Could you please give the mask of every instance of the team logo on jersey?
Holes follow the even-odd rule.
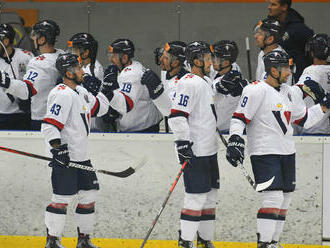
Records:
[[[133,70],[130,68],[125,68],[124,71],[125,72]]]
[[[279,103],[277,104],[277,108],[278,108],[282,109],[283,107],[283,105]]]
[[[289,39],[289,35],[288,32],[285,32],[282,37],[282,40],[285,41]]]
[[[89,100],[88,95],[84,95],[84,98],[87,103],[89,103]]]

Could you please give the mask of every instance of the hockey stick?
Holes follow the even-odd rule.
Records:
[[[151,226],[148,231],[147,235],[146,235],[140,248],[143,248],[145,245],[149,237],[157,222],[167,203],[174,189],[182,174],[184,169],[187,164],[187,162],[186,160],[183,164],[172,185],[165,200],[162,205],[161,208],[156,216],[156,217],[153,221]]]
[[[243,163],[239,162],[238,163],[238,167],[241,169],[242,173],[248,181],[253,188],[258,192],[266,189],[272,184],[275,178],[275,176],[272,177],[272,178],[265,182],[258,184],[256,184],[249,174],[246,169],[243,165]],[[220,132],[220,131],[217,127],[217,131],[220,137],[221,140],[227,149],[228,145],[228,144],[226,140]]]
[[[76,168],[83,170],[91,171],[104,174],[122,178],[125,178],[133,174],[147,162],[147,160],[146,156],[144,156],[135,163],[134,167],[130,167],[122,171],[118,172],[114,172],[95,168],[83,165],[78,164],[74,162],[70,162],[68,165],[69,167]],[[0,150],[13,153],[30,157],[34,158],[48,161],[52,161],[52,158],[46,157],[39,155],[21,151],[1,146],[0,145]]]
[[[251,65],[250,52],[249,39],[250,38],[246,37],[246,47],[247,61],[248,69],[249,81],[252,81],[252,72]]]

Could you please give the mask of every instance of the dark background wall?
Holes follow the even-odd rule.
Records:
[[[61,26],[61,32],[57,46],[65,49],[66,41],[75,33],[85,31],[92,33],[99,42],[99,53],[98,58],[105,67],[108,63],[106,53],[108,45],[117,38],[126,37],[131,39],[136,45],[136,59],[142,62],[145,66],[156,69],[153,59],[153,49],[163,44],[167,41],[179,39],[188,42],[195,40],[204,40],[211,43],[221,39],[232,39],[236,41],[240,49],[238,61],[242,68],[243,73],[247,74],[247,68],[245,48],[245,37],[249,37],[250,41],[252,64],[252,71],[255,71],[258,50],[255,46],[252,30],[257,21],[267,15],[267,3],[226,3],[222,2],[214,3],[201,3],[177,2],[138,3],[110,2],[106,3],[98,2],[8,2],[4,4],[4,8],[12,8],[39,9],[39,19],[54,19]],[[307,24],[317,32],[329,33],[328,23],[330,23],[330,2],[325,3],[315,2],[297,3],[293,2],[293,7],[304,16]]]

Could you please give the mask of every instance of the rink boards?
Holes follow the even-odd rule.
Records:
[[[97,224],[93,235],[102,248],[111,247],[139,247],[159,209],[179,169],[175,156],[172,135],[166,134],[91,134],[89,143],[91,158],[94,166],[100,169],[119,171],[125,169],[141,156],[146,155],[149,159],[147,164],[129,178],[123,179],[98,174],[101,189],[96,206]],[[44,212],[51,195],[50,170],[46,162],[10,153],[0,151],[0,187],[1,191],[0,206],[0,248],[33,247],[43,247],[45,241]],[[315,247],[329,237],[330,201],[328,192],[330,186],[322,184],[322,175],[326,174],[326,179],[330,177],[329,166],[323,166],[323,163],[329,161],[324,150],[329,151],[329,139],[322,137],[296,137],[297,149],[297,187],[288,216],[282,239],[284,243],[306,245],[287,245],[283,247]],[[225,160],[225,147],[219,142],[219,151],[220,182],[219,201],[216,214],[216,227],[215,240],[225,242],[218,242],[216,247],[255,247],[256,233],[256,213],[261,198],[250,187],[238,169],[231,167]],[[157,224],[150,237],[151,240],[165,240],[163,241],[152,241],[147,247],[175,247],[183,194],[182,180],[180,180]],[[45,146],[43,138],[39,133],[10,132],[0,132],[0,145],[36,154],[45,155]],[[76,237],[76,227],[73,214],[74,206],[68,209],[67,223],[63,237]],[[67,248],[74,247],[75,239],[63,238]],[[244,164],[251,174],[250,162],[247,158]],[[323,182],[330,183],[330,179]],[[324,191],[322,203],[322,189]],[[230,243],[235,241],[243,243]]]

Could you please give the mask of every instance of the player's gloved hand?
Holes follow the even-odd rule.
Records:
[[[52,161],[49,164],[50,167],[57,166],[64,167],[68,168],[68,165],[70,161],[69,153],[67,144],[63,144],[59,146],[50,150],[53,155]]]
[[[147,69],[142,76],[141,80],[141,84],[146,86],[149,92],[149,95],[151,99],[155,99],[159,97],[164,91],[164,87],[159,77],[156,73],[149,69]]]
[[[231,135],[228,141],[228,144],[226,153],[226,157],[229,163],[233,165],[235,168],[238,164],[239,163],[243,163],[244,157],[244,152],[245,144],[244,139],[239,136],[239,135],[234,134],[232,135]]]
[[[190,163],[190,159],[194,156],[193,152],[191,148],[193,144],[192,142],[185,140],[177,140],[176,142],[175,140],[178,156],[180,163],[181,164],[183,164],[186,160],[189,164]]]
[[[0,87],[2,87],[6,89],[8,89],[10,85],[10,81],[11,81],[9,77],[8,73],[2,70],[0,72]]]
[[[303,92],[310,96],[314,101],[316,104],[320,102],[325,96],[325,92],[321,85],[313,80],[305,80],[303,86],[302,84],[302,88]]]
[[[320,100],[320,105],[324,106],[328,109],[330,109],[330,93],[327,93],[324,98]]]
[[[244,87],[248,84],[248,81],[242,78],[242,74],[238,71],[234,70],[230,70],[232,71],[227,72],[220,81],[220,83],[224,89],[225,88],[228,92],[228,93],[234,97],[241,95],[242,92]]]
[[[86,74],[83,75],[83,80],[82,85],[87,91],[91,93],[95,96],[99,93],[102,83],[98,78],[90,75],[86,73]]]
[[[111,65],[105,70],[104,75],[103,83],[101,91],[108,99],[110,102],[113,97],[113,91],[119,88],[119,85],[117,80],[118,76],[119,68],[115,65]]]

